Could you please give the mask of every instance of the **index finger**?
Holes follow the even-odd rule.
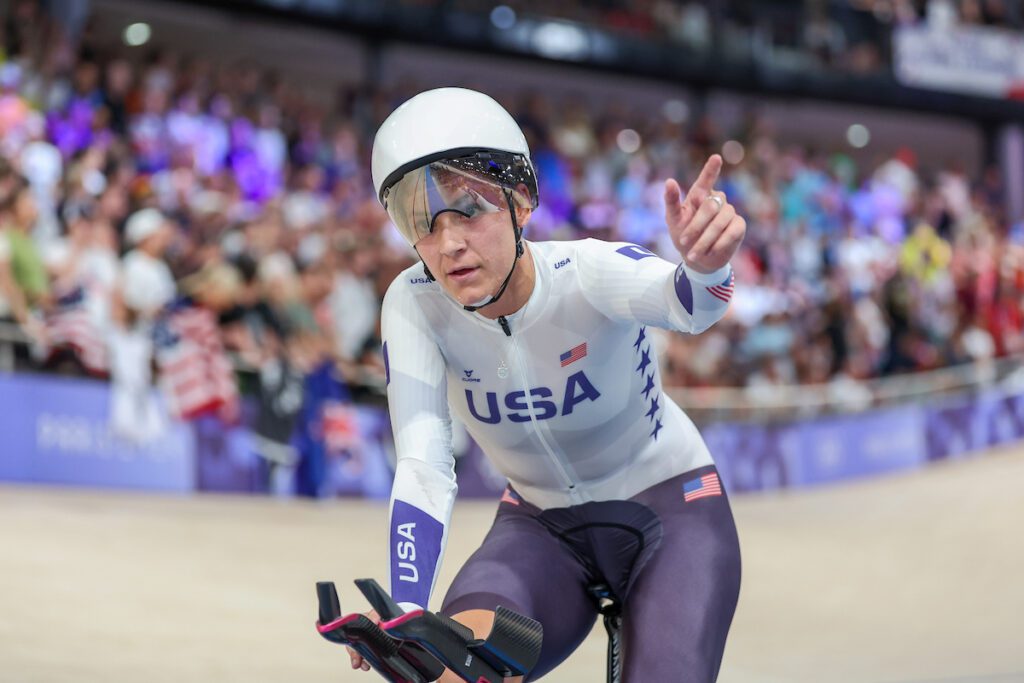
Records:
[[[698,178],[689,189],[688,198],[699,199],[704,197],[711,193],[718,178],[723,165],[723,161],[721,156],[717,154],[713,154],[706,162]]]

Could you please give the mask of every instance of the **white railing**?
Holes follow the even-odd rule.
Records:
[[[1001,385],[1008,389],[1024,390],[1024,355],[954,366],[925,372],[904,374],[863,381],[834,382],[822,384],[735,388],[731,387],[672,388],[665,390],[695,421],[702,423],[727,420],[750,421],[779,420],[859,411],[975,392],[985,388]]]

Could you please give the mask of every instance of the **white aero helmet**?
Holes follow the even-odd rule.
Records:
[[[418,94],[397,108],[378,129],[372,149],[372,175],[376,194],[403,236],[412,245],[430,232],[437,216],[446,211],[456,212],[467,217],[507,209],[511,203],[534,209],[538,204],[536,177],[525,136],[511,115],[497,101],[482,93],[464,88],[439,88]],[[518,250],[520,231],[512,211]]]

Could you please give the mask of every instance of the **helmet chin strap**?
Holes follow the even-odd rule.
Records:
[[[505,292],[508,285],[515,270],[518,260],[524,253],[524,247],[522,243],[522,231],[518,224],[511,193],[505,189],[505,194],[511,218],[515,236],[515,255],[513,263],[498,292],[489,299],[476,305],[464,305],[463,309],[469,312],[473,312],[497,302]],[[424,262],[424,273],[431,281],[436,280]]]

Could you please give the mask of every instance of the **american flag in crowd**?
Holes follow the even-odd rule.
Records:
[[[560,355],[561,367],[565,367],[574,362],[581,359],[587,355],[587,343],[585,342]]]
[[[340,401],[326,401],[322,408],[322,423],[324,443],[330,452],[338,452],[359,446],[360,442],[360,434],[358,426],[358,418],[354,408]]]
[[[729,276],[724,282],[719,285],[708,287],[706,288],[708,292],[717,298],[727,303],[730,301],[734,291],[734,273],[731,271]]]
[[[684,501],[687,502],[705,497],[718,496],[722,494],[721,485],[717,473],[711,473],[685,483],[683,487],[684,495]]]
[[[215,314],[203,308],[187,306],[174,308],[158,322],[154,334],[155,356],[160,374],[160,384],[168,400],[172,414],[182,419],[191,419],[213,412],[237,412],[238,395],[232,365],[222,346]]]
[[[86,301],[84,289],[80,287],[58,300],[56,309],[46,317],[47,355],[51,356],[63,349],[71,350],[89,373],[103,375],[109,371],[107,341],[103,331],[85,305]]]

